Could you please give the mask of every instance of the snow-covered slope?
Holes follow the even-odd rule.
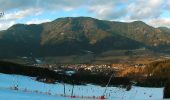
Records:
[[[67,99],[64,97],[59,96],[55,96],[40,94],[28,92],[17,91],[13,90],[5,89],[0,89],[0,100],[65,100]],[[67,98],[68,100],[72,100],[68,98]]]
[[[64,97],[64,85],[60,83],[52,84],[47,84],[35,81],[33,77],[22,76],[18,75],[14,75],[0,74],[0,98],[3,100],[22,100],[20,99],[29,100],[69,100],[72,98],[68,97]],[[162,100],[163,96],[163,88],[146,88],[133,86],[131,90],[129,91],[124,90],[126,89],[115,87],[108,87],[106,92],[104,95],[110,100],[116,99],[117,100]],[[73,85],[65,84],[65,92],[66,96],[71,96],[71,95],[79,97],[78,99],[82,99],[82,96],[84,99],[99,98],[103,95],[105,88],[106,87],[104,87],[93,85],[87,84],[89,85],[75,85],[73,91],[72,93],[72,91]]]

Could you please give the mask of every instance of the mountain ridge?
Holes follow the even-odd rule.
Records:
[[[166,49],[170,43],[170,35],[162,29],[152,27],[141,21],[136,21],[128,23],[112,21],[100,20],[94,18],[88,17],[67,17],[63,18],[59,18],[53,21],[40,24],[32,24],[28,25],[24,24],[18,24],[14,25],[6,30],[0,31],[0,46],[3,48],[0,48],[0,57],[11,56],[32,56],[30,55],[39,56],[57,56],[77,54],[84,54],[84,51],[90,51],[96,54],[111,50],[130,50],[145,47],[149,49],[158,50]]]

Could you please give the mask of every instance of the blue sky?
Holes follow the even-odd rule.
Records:
[[[4,12],[5,14],[4,16],[0,18],[0,30],[4,30],[17,23],[32,24],[37,24],[54,20],[61,17],[75,17],[84,16],[91,17],[104,20],[119,21],[127,22],[131,22],[136,20],[140,20],[146,22],[146,23],[155,27],[162,26],[170,27],[170,0],[0,0],[0,12]]]

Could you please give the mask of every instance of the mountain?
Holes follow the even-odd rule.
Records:
[[[158,27],[158,29],[159,29],[163,32],[167,34],[170,34],[170,29],[166,27]]]
[[[8,29],[0,32],[0,57],[6,57],[29,56],[34,56],[38,57],[45,56],[58,56],[77,55],[86,54],[90,53],[97,54],[112,50],[132,50],[142,48],[147,48],[153,50],[159,50],[159,51],[167,49],[170,44],[170,34],[168,34],[167,30],[160,28],[155,28],[146,24],[141,21],[136,21],[129,23],[117,22],[113,21],[99,20],[94,18],[86,17],[68,17],[64,18],[59,18],[51,22],[44,23],[36,25],[34,24],[28,25],[22,24],[18,24],[14,25]]]

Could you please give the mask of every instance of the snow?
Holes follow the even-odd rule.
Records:
[[[57,97],[57,100],[67,100],[63,97],[59,96],[52,96],[41,94],[33,93],[29,93],[28,91],[28,93],[20,91],[11,90],[5,89],[0,89],[0,96],[1,100],[56,100]]]
[[[0,72],[0,98],[4,100],[23,100],[21,99],[28,100],[52,100],[56,99],[63,100],[68,100],[72,98],[62,96],[64,93],[64,84],[60,83],[52,84],[47,84],[40,82],[35,81],[35,78],[33,77],[22,76],[18,75],[14,75],[2,74]],[[155,88],[139,87],[133,86],[131,90],[129,91],[125,91],[127,90],[122,88],[116,87],[108,87],[106,92],[105,97],[106,97],[110,100],[116,99],[117,100],[163,100],[163,88]],[[98,86],[89,84],[85,85],[76,85],[74,86],[73,95],[76,96],[82,97],[82,96],[87,99],[88,96],[88,98],[92,97],[91,98],[95,96],[95,98],[99,98],[103,95],[105,88],[105,87]],[[72,92],[73,85],[67,84],[65,84],[65,92],[67,96],[71,96]],[[16,86],[18,86],[18,90],[14,90],[15,85]]]
[[[66,71],[65,73],[70,76],[76,73],[76,71],[69,70],[71,71]]]
[[[35,58],[36,63],[38,64],[42,64],[43,62],[43,61],[37,58]]]

